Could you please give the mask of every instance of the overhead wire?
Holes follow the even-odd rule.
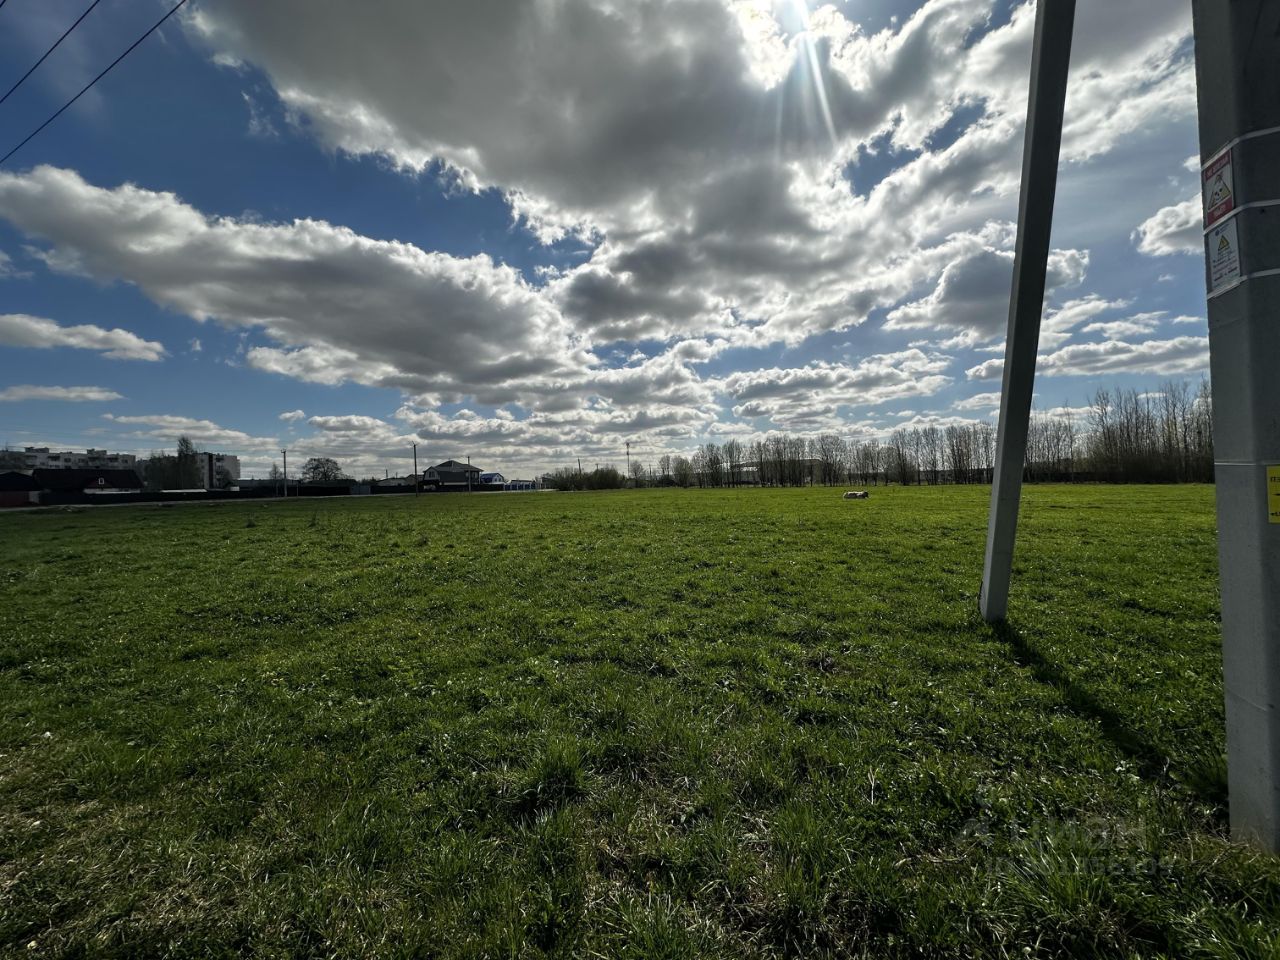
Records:
[[[36,62],[33,66],[14,83],[0,98],[1,105],[10,95],[19,88],[22,84],[57,48],[102,0],[93,0],[89,7],[75,20]],[[1,6],[4,0],[0,0]]]
[[[176,4],[104,69],[52,115],[0,159],[1,166],[16,153],[55,120],[126,57],[175,13],[189,0],[179,0]]]

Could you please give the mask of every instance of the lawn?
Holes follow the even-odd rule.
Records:
[[[832,489],[430,496],[67,511],[0,515],[0,951],[16,956],[755,957],[1060,956],[1277,957],[1280,947],[1280,864],[1227,841],[1215,531],[1211,487],[1030,487],[1026,492],[1009,627],[993,631],[976,614],[989,488],[873,488],[869,502],[846,502]]]

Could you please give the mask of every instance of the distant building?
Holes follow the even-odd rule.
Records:
[[[411,475],[406,477],[390,477],[373,481],[372,486],[380,488],[398,488],[405,487],[413,489],[415,480]]]
[[[196,456],[197,474],[193,489],[216,490],[237,487],[240,479],[240,462],[238,456],[216,453],[198,452]],[[140,476],[145,480],[152,465],[152,459],[137,460],[136,468]],[[161,460],[172,462],[172,457],[165,457]],[[157,480],[156,483],[163,484],[165,480]],[[160,476],[166,476],[163,470]]]
[[[44,490],[62,493],[113,494],[142,492],[142,481],[134,470],[114,469],[98,469],[39,468],[33,472],[32,477]]]
[[[42,486],[30,475],[18,471],[0,472],[0,507],[28,506],[39,503],[39,492]]]
[[[23,459],[22,470],[29,472],[38,469],[134,469],[138,460],[134,454],[110,453],[104,449],[89,449],[83,453],[66,451],[53,451],[49,448],[26,447],[19,456]]]
[[[473,489],[480,486],[481,469],[452,459],[425,470],[423,477],[424,489],[434,489],[455,491]]]
[[[505,485],[506,481],[503,475],[497,472],[487,472],[479,474],[479,480],[481,484],[488,485]]]
[[[201,470],[201,479],[206,490],[223,489],[236,486],[240,478],[240,460],[235,455],[207,453],[198,454]]]

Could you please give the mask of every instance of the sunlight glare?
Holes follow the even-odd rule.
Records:
[[[833,147],[837,146],[837,138],[834,123],[822,70],[818,60],[816,47],[810,28],[810,13],[807,0],[791,0],[792,6],[802,25],[802,31],[797,38],[805,53],[805,63],[811,75],[814,91],[822,116],[825,127]]]

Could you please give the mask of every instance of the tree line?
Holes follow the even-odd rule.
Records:
[[[167,490],[186,490],[204,487],[204,474],[200,460],[200,453],[191,439],[185,435],[178,438],[175,453],[171,454],[153,450],[149,458],[142,464],[146,489],[154,491]],[[230,486],[230,478],[227,478],[226,486]]]
[[[557,490],[568,491],[619,489],[627,485],[624,474],[611,465],[607,465],[588,471],[561,468],[547,474],[542,478],[545,485]]]
[[[942,426],[928,425],[897,429],[883,439],[850,440],[832,432],[812,437],[777,434],[745,443],[736,439],[700,445],[690,456],[665,454],[656,461],[656,470],[634,461],[631,478],[635,486],[725,487],[745,484],[779,486],[898,483],[903,484],[960,484],[991,483],[995,466],[997,431],[990,421]],[[1212,399],[1207,379],[1193,387],[1185,382],[1168,382],[1152,392],[1100,389],[1084,411],[1034,411],[1030,420],[1023,478],[1028,482],[1213,482]],[[578,477],[577,489],[594,489],[571,471],[557,471],[566,484]],[[610,467],[612,485],[622,486],[622,474]]]

